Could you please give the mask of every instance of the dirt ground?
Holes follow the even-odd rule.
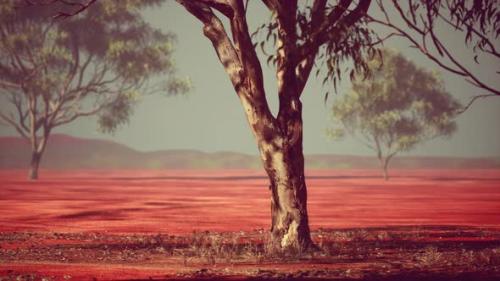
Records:
[[[269,222],[269,192],[266,178],[262,172],[241,170],[221,171],[41,171],[41,181],[26,181],[26,171],[0,171],[0,280],[128,280],[167,279],[244,280],[248,279],[391,280],[493,280],[500,277],[500,170],[393,170],[390,182],[384,182],[377,170],[321,170],[307,172],[310,222],[314,239],[320,248],[317,252],[293,256],[281,256],[266,250],[266,235]]]

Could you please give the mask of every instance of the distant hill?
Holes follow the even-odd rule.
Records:
[[[258,168],[260,164],[257,157],[240,153],[226,152],[207,153],[194,150],[169,150],[150,152],[141,152],[115,142],[106,140],[76,138],[68,135],[54,134],[50,138],[40,167],[54,169],[167,169],[240,168]],[[0,169],[17,168],[26,168],[31,156],[29,142],[19,137],[0,137]]]
[[[42,161],[42,167],[52,169],[229,169],[260,168],[261,164],[257,156],[233,152],[221,152],[209,153],[193,150],[169,150],[150,152],[141,152],[112,141],[104,140],[78,138],[54,133],[49,141],[46,152]],[[391,167],[404,168],[500,168],[500,158],[464,158],[442,157],[415,157],[396,157],[391,164]],[[308,169],[347,168],[357,168],[361,169],[378,168],[378,163],[375,157],[363,156],[316,154],[306,156],[306,165]],[[18,137],[0,137],[0,169],[26,168],[30,158],[30,144],[25,140]]]

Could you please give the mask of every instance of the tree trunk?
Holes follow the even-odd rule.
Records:
[[[46,126],[43,131],[43,137],[39,138],[33,130],[31,139],[32,151],[29,174],[28,176],[30,180],[37,180],[38,178],[40,162],[43,154],[45,150],[46,146],[50,133],[50,128]]]
[[[314,247],[310,235],[310,231],[308,222],[307,203],[307,191],[304,174],[304,160],[302,148],[302,122],[300,122],[300,127],[295,127],[296,133],[295,137],[291,138],[287,138],[277,134],[270,137],[269,132],[264,131],[255,131],[265,170],[269,176],[270,184],[269,188],[271,192],[271,242],[273,248],[283,250],[295,250],[297,254]]]
[[[300,95],[304,85],[298,85],[296,71],[299,62],[298,57],[299,51],[297,47],[293,20],[280,25],[279,37],[281,42],[288,42],[280,51],[277,65],[278,91],[280,102],[278,117],[274,118],[268,106],[264,87],[262,69],[249,32],[246,20],[246,10],[242,1],[223,1],[224,10],[218,10],[228,17],[232,35],[231,40],[226,31],[223,23],[208,5],[199,1],[176,0],[204,24],[203,31],[205,35],[212,43],[220,61],[229,77],[244,109],[248,122],[257,141],[264,167],[270,179],[272,224],[271,233],[273,244],[283,250],[293,248],[304,250],[312,247],[307,212],[307,194],[304,176],[304,159],[302,151],[302,125]],[[301,73],[301,79],[306,79],[309,74]]]
[[[41,158],[41,154],[37,152],[32,152],[31,160],[30,164],[29,177],[30,180],[37,180],[38,178],[38,174],[39,166]]]
[[[384,165],[383,170],[384,180],[386,181],[390,180],[389,179],[387,168],[387,165]]]
[[[389,180],[388,170],[388,166],[389,160],[388,158],[384,158],[381,162],[381,164],[383,172],[384,180],[387,181]]]

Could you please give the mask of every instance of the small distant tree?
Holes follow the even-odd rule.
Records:
[[[97,115],[99,127],[106,132],[112,131],[127,121],[132,111],[134,102],[139,95],[148,92],[165,91],[176,92],[185,90],[186,85],[174,78],[171,58],[173,35],[163,33],[144,22],[140,13],[142,9],[163,2],[154,0],[125,0],[121,1],[98,1],[86,13],[63,19],[54,19],[52,9],[47,6],[26,6],[26,1],[1,1],[0,9],[0,122],[12,127],[23,137],[30,141],[32,152],[29,178],[37,180],[39,164],[51,132],[55,128],[69,123],[81,117]],[[148,82],[153,76],[167,74],[170,78],[155,85]]]
[[[410,150],[420,143],[441,136],[450,136],[456,129],[456,124],[453,120],[462,106],[445,90],[443,83],[438,74],[418,67],[399,53],[389,50],[384,50],[381,56],[377,56],[369,62],[369,66],[372,71],[372,75],[366,78],[359,75],[354,76],[351,92],[335,101],[332,110],[336,126],[330,129],[329,133],[336,138],[349,134],[376,152],[386,181],[389,177],[387,170],[390,161],[397,153]]]

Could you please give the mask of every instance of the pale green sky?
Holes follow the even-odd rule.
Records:
[[[158,9],[148,11],[145,16],[153,25],[177,33],[178,43],[174,57],[178,68],[181,73],[190,77],[195,89],[184,97],[169,98],[159,95],[145,97],[137,107],[129,124],[112,135],[97,133],[95,118],[82,119],[55,130],[56,133],[63,133],[83,137],[111,139],[136,149],[146,151],[170,149],[195,149],[205,151],[233,151],[256,154],[257,148],[247,124],[239,101],[209,41],[202,35],[200,23],[173,2],[169,1],[166,5]],[[420,146],[409,154],[418,155],[478,156],[500,156],[500,98],[491,98],[478,101],[465,113],[458,118],[458,132],[450,139],[433,141]],[[332,95],[325,106],[323,93],[329,89],[321,87],[321,80],[312,76],[303,95],[304,149],[305,154],[318,153],[349,154],[371,154],[373,153],[352,139],[333,142],[326,137],[325,130],[329,124],[329,109],[336,96]],[[443,72],[447,90],[464,103],[474,94],[485,93],[472,86],[461,78]],[[387,46],[398,49],[414,60],[419,65],[433,69],[439,69],[417,52],[407,47],[408,43],[391,41]],[[271,69],[264,64],[267,95],[275,113],[277,104],[274,75]],[[256,1],[251,6],[248,17],[252,28],[265,21],[269,15]],[[496,88],[500,88],[498,77],[487,77],[488,73],[495,73],[498,69],[498,65],[486,65],[482,60],[479,72],[493,82]],[[454,38],[452,32],[442,32],[448,41],[452,43],[454,51],[461,52],[464,44],[463,38]],[[16,135],[14,130],[0,126],[0,135]],[[339,94],[346,91],[350,86],[349,81],[344,79]]]

